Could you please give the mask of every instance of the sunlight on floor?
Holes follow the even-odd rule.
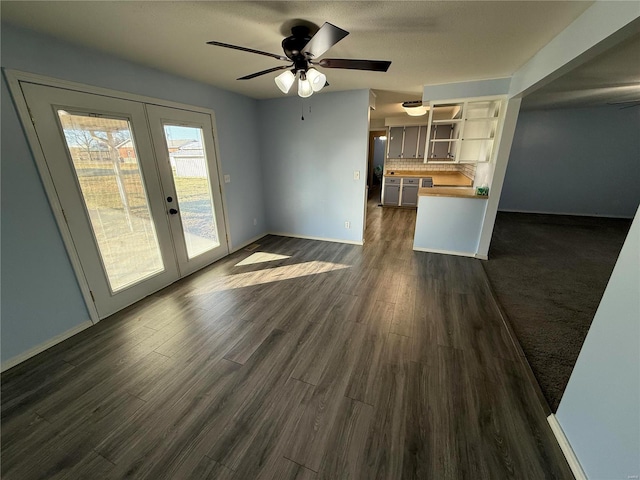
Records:
[[[195,296],[232,289],[247,287],[285,280],[335,271],[349,268],[349,265],[338,264],[329,262],[317,261],[311,261],[292,265],[283,266],[251,272],[234,274],[216,278],[206,287],[198,288],[187,295],[188,297]]]
[[[260,263],[265,262],[286,259],[291,257],[289,256],[276,254],[272,253],[264,252],[256,252],[246,258],[235,265],[236,267]]]

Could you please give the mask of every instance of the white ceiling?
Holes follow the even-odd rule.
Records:
[[[528,109],[539,109],[596,106],[614,102],[636,101],[640,100],[640,34],[637,34],[615,46],[586,63],[572,70],[568,73],[524,98],[522,107]],[[640,24],[637,24],[637,30],[640,31]]]
[[[302,19],[320,26],[327,20],[351,33],[323,57],[392,60],[392,65],[387,73],[324,69],[330,83],[329,91],[371,88],[378,92],[378,107],[372,118],[402,113],[398,103],[405,100],[420,99],[423,85],[511,76],[514,72],[593,3],[578,1],[496,1],[492,2],[476,1],[272,2],[102,1],[40,2],[3,0],[0,4],[2,20],[121,57],[134,62],[213,85],[255,98],[274,98],[282,95],[273,82],[276,73],[245,81],[236,81],[238,77],[282,64],[277,59],[206,45],[207,40],[215,40],[281,54],[280,43],[294,19]]]

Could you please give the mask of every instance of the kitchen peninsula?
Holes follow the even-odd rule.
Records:
[[[474,188],[433,187],[435,188],[420,188],[413,249],[419,251],[424,251],[475,257],[486,209],[488,196],[477,196]]]
[[[386,207],[417,207],[413,249],[418,251],[484,258],[487,253],[479,254],[479,248],[489,197],[486,193],[491,189],[506,111],[506,96],[503,91],[507,85],[501,82],[458,84],[455,89],[436,85],[424,87],[423,106],[428,106],[429,119],[385,118],[388,139],[384,169],[382,204]],[[452,92],[482,92],[481,96],[445,96]],[[477,196],[478,189],[486,194]]]

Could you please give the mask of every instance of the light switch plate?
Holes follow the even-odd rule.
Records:
[[[354,180],[359,180],[360,178],[360,171],[354,171]]]
[[[231,181],[230,175],[224,175],[224,183],[230,183]]]

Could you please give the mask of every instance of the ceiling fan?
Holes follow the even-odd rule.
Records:
[[[211,40],[206,44],[228,48],[271,57],[290,64],[275,67],[238,78],[238,80],[248,80],[263,75],[282,70],[287,70],[275,78],[275,83],[284,94],[288,93],[296,78],[298,78],[298,96],[305,98],[320,90],[327,85],[326,76],[314,67],[362,70],[384,72],[388,71],[391,61],[344,59],[317,59],[350,33],[330,23],[326,22],[314,35],[310,35],[310,29],[305,25],[299,25],[292,27],[291,34],[282,41],[284,55],[280,55]]]

